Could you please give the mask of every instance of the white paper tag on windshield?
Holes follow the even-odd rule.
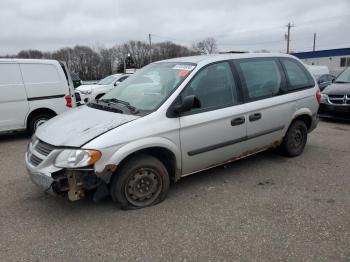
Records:
[[[196,66],[190,65],[185,65],[177,64],[179,65],[175,65],[173,68],[173,69],[178,70],[183,70],[190,71]]]

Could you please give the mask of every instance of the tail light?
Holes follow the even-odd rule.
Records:
[[[316,98],[318,103],[320,104],[321,100],[321,92],[319,88],[318,88],[316,92]]]
[[[70,95],[66,95],[65,97],[66,101],[66,106],[70,108],[72,107],[72,99]]]

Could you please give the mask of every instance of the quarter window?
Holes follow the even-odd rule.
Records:
[[[231,70],[230,66],[228,62],[221,62],[208,66],[200,71],[192,80],[182,93],[181,96],[182,99],[189,95],[195,95],[199,100],[201,104],[201,108],[192,109],[192,112],[197,111],[201,111],[211,109],[215,109],[233,105],[237,100],[236,86]]]
[[[284,65],[286,72],[288,84],[288,89],[293,90],[300,89],[314,86],[314,81],[312,77],[311,76],[302,65],[298,62],[296,60],[283,58],[282,60],[282,64]]]
[[[250,60],[248,59],[237,62],[240,73],[243,77],[247,95],[249,100],[256,100],[271,97],[279,94],[281,86],[282,79],[278,65],[275,60]]]

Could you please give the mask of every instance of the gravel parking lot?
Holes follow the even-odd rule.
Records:
[[[262,153],[231,164],[187,177],[172,186],[167,200],[160,204],[146,209],[130,211],[120,211],[109,198],[97,204],[89,200],[72,203],[66,200],[45,195],[31,182],[26,172],[23,158],[28,139],[25,135],[0,136],[0,261],[79,261],[114,260],[163,261],[167,260],[184,261],[224,260],[231,261],[350,261],[350,124],[321,121],[317,129],[309,137],[308,144],[303,155],[296,158],[284,158],[271,151]]]

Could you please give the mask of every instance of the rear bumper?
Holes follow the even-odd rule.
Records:
[[[308,132],[312,132],[317,126],[319,121],[318,115],[316,114],[312,116],[311,126],[310,127],[308,131]]]
[[[350,120],[350,105],[331,105],[323,103],[321,103],[318,111],[318,115],[321,117],[329,118],[340,119]]]

